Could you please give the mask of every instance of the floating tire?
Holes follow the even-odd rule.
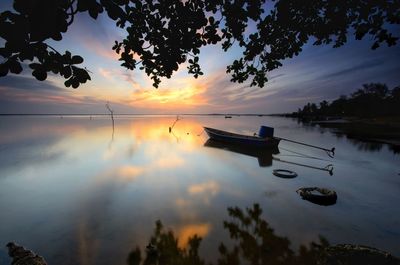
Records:
[[[289,170],[281,169],[275,169],[274,171],[273,169],[273,174],[278,177],[285,178],[294,178],[298,176],[297,173]]]
[[[319,205],[322,205],[327,206],[335,204],[337,200],[337,196],[336,192],[325,188],[311,187],[307,187],[305,188],[301,188],[296,191],[302,198],[303,199]]]

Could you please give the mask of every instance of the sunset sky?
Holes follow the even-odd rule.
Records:
[[[199,61],[204,74],[197,79],[187,73],[186,65],[181,65],[180,70],[170,79],[163,79],[159,88],[155,89],[146,74],[138,69],[130,71],[119,66],[118,56],[111,48],[115,40],[121,40],[124,36],[124,31],[117,29],[104,13],[95,21],[85,14],[77,16],[62,41],[52,43],[62,54],[66,49],[85,58],[83,65],[91,71],[92,81],[74,89],[64,87],[62,78],[51,76],[44,82],[36,81],[31,75],[30,69],[26,69],[19,75],[10,74],[0,79],[0,114],[13,113],[99,113],[106,113],[105,103],[109,101],[116,113],[146,114],[151,113],[173,114],[180,113],[278,113],[295,111],[308,102],[317,102],[334,99],[343,94],[349,94],[369,82],[384,82],[391,88],[400,84],[400,46],[388,48],[384,46],[374,51],[370,49],[372,43],[368,36],[362,41],[357,41],[351,36],[345,46],[335,49],[330,46],[317,46],[307,45],[298,57],[284,61],[282,67],[268,74],[269,81],[264,88],[250,87],[249,82],[240,84],[230,82],[230,76],[225,73],[227,65],[240,56],[241,50],[236,47],[225,54],[219,45],[202,48]],[[11,1],[0,1],[0,12],[11,8]],[[0,47],[5,43],[0,38]]]

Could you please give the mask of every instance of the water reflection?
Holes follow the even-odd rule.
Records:
[[[379,152],[384,146],[388,146],[389,151],[390,149],[395,154],[399,154],[400,146],[398,142],[395,137],[391,142],[392,135],[388,135],[389,139],[386,139],[384,126],[381,128],[376,126],[361,124],[344,123],[340,124],[331,123],[316,123],[304,122],[298,119],[296,123],[304,125],[305,128],[312,128],[318,130],[322,133],[324,133],[328,130],[332,131],[334,135],[338,138],[344,138],[348,139],[350,143],[357,147],[361,151]],[[365,132],[359,131],[361,129],[356,126],[362,126]]]
[[[211,139],[209,139],[203,144],[205,145],[203,146],[216,148],[226,150],[232,152],[241,154],[257,158],[260,167],[267,167],[272,165],[273,155],[274,154],[279,154],[279,149],[280,148],[276,147],[270,149],[260,148],[255,147],[231,144],[223,142],[216,141]]]
[[[316,264],[320,260],[323,252],[329,245],[328,241],[321,236],[318,243],[312,242],[308,245],[300,245],[298,251],[294,251],[291,247],[291,242],[288,238],[277,235],[266,219],[262,218],[262,210],[258,204],[254,204],[253,206],[244,210],[238,207],[229,207],[228,212],[230,219],[223,221],[223,228],[228,231],[231,240],[228,245],[221,242],[218,248],[219,256],[216,263],[218,265],[232,265],[249,264],[253,265],[272,264],[278,264],[287,265],[291,264],[304,265]],[[187,243],[183,247],[180,243],[180,238],[176,236],[172,230],[165,230],[161,222],[157,220],[155,229],[144,252],[138,247],[137,247],[129,253],[127,260],[128,265],[154,265],[158,264],[169,265],[182,264],[180,265],[206,264],[206,260],[200,256],[199,251],[202,238],[201,234],[195,234],[187,239]]]
[[[270,149],[251,146],[232,144],[225,142],[216,141],[212,139],[208,139],[204,144],[205,147],[210,147],[219,149],[248,156],[257,158],[260,167],[267,167],[272,166],[273,160],[288,164],[315,169],[328,172],[332,177],[333,173],[333,165],[329,164],[324,167],[313,166],[307,164],[290,161],[280,158],[273,156],[280,153],[278,146]],[[299,155],[297,156],[314,159],[319,159],[312,157],[306,155]],[[301,153],[296,152],[297,154]]]
[[[230,251],[233,243],[220,221],[226,219],[226,208],[232,205],[243,207],[257,201],[268,215],[268,224],[275,229],[275,233],[291,241],[292,249],[317,241],[318,235],[323,234],[333,243],[349,242],[372,245],[399,255],[400,251],[398,241],[400,216],[394,201],[400,200],[398,170],[399,158],[384,148],[374,153],[360,150],[346,139],[339,139],[329,133],[321,134],[316,130],[307,129],[288,119],[265,117],[236,117],[232,120],[221,117],[183,116],[173,129],[175,136],[167,130],[175,120],[175,116],[139,117],[115,117],[114,139],[111,145],[112,131],[110,117],[75,117],[65,116],[62,120],[58,117],[0,117],[0,246],[14,240],[46,257],[49,264],[68,264],[87,265],[126,264],[126,258],[132,246],[140,246],[143,252],[152,233],[152,222],[159,219],[172,231],[180,249],[189,246],[188,239],[196,234],[202,238],[199,256],[208,262],[216,263],[219,256],[218,246],[222,241]],[[281,142],[277,153],[268,154],[259,168],[258,155],[226,147],[222,149],[203,146],[208,139],[203,132],[203,126],[222,128],[234,132],[251,135],[261,124],[272,125],[280,136],[311,143],[337,147],[337,155],[333,160],[318,151]],[[340,196],[338,203],[330,207],[323,207],[301,200],[295,190],[302,187],[325,187],[336,191]],[[298,177],[290,180],[275,177],[272,172],[276,167],[298,172]],[[335,178],[324,177],[326,172],[311,167],[323,168],[327,164],[335,164]],[[142,251],[142,260],[146,257]]]

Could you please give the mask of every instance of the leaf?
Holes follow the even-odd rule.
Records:
[[[63,56],[63,60],[64,58],[65,62],[70,62],[71,60],[71,53],[68,51],[67,50]]]
[[[42,64],[36,63],[33,63],[29,64],[29,66],[30,68],[35,70],[36,69],[42,66],[40,65]]]
[[[10,61],[9,64],[9,69],[11,73],[17,74],[21,73],[23,69],[22,68],[21,64],[18,62],[14,60],[15,61]]]
[[[80,64],[84,62],[82,61],[84,61],[82,57],[78,55],[76,55],[72,57],[72,64]]]
[[[67,66],[65,66],[64,68],[63,66],[61,73],[65,78],[69,78],[71,75],[72,74],[71,67]]]
[[[60,32],[56,32],[52,35],[52,39],[56,41],[61,41],[62,40],[62,36]]]
[[[1,63],[3,64],[0,64],[0,77],[2,77],[7,75],[9,70],[6,64],[5,63]]]
[[[69,79],[65,81],[64,84],[66,87],[70,87],[71,85],[71,79]]]
[[[32,74],[36,79],[40,81],[44,81],[47,77],[47,73],[45,71],[35,70],[32,73]]]
[[[11,51],[8,49],[2,47],[1,49],[0,47],[0,56],[6,57],[10,57],[11,55]]]
[[[73,80],[72,83],[72,87],[75,89],[79,87],[79,81],[77,80]]]
[[[99,13],[96,7],[91,7],[89,10],[89,14],[93,19],[97,19],[97,17]]]

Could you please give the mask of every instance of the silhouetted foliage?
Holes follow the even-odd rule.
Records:
[[[90,79],[87,69],[78,66],[83,62],[83,58],[67,51],[63,54],[55,50],[48,44],[49,40],[62,41],[62,36],[73,22],[76,14],[86,13],[95,20],[103,11],[115,22],[116,26],[126,30],[126,37],[112,47],[120,56],[121,65],[133,71],[137,66],[153,79],[153,86],[158,87],[161,77],[170,78],[182,63],[188,62],[188,72],[196,78],[203,74],[199,64],[200,47],[220,43],[225,52],[236,43],[243,48],[243,54],[227,67],[227,72],[232,74],[232,82],[243,82],[251,78],[251,85],[263,86],[267,80],[266,73],[281,66],[282,60],[298,55],[309,40],[315,45],[330,44],[337,48],[347,42],[348,32],[352,32],[358,41],[368,34],[373,40],[372,49],[377,49],[383,42],[390,46],[397,44],[398,38],[392,34],[390,24],[400,24],[400,2],[396,0],[380,1],[363,1],[359,0],[345,1],[310,0],[306,3],[294,0],[277,0],[269,13],[265,15],[266,3],[262,0],[216,0],[212,1],[190,0],[186,1],[174,0],[169,1],[89,0],[14,0],[13,11],[5,11],[0,14],[0,37],[4,40],[4,46],[0,48],[0,55],[5,59],[0,65],[0,77],[10,73],[19,74],[22,70],[21,62],[27,60],[36,79],[45,80],[49,71],[66,78],[65,85],[75,88]]]
[[[224,221],[224,228],[228,230],[231,238],[234,242],[234,245],[230,251],[222,242],[218,248],[220,256],[217,261],[217,265],[231,265],[248,264],[252,265],[263,264],[281,264],[289,265],[293,264],[304,265],[316,264],[322,250],[330,244],[321,236],[319,244],[312,242],[309,247],[301,245],[297,253],[290,249],[290,243],[289,239],[275,235],[274,231],[269,225],[267,221],[261,218],[262,210],[258,204],[254,204],[252,208],[248,208],[244,211],[237,207],[228,208],[229,217],[233,218],[229,221]],[[141,251],[138,247],[130,252],[127,261],[129,265],[171,264],[180,265],[191,264],[198,265],[206,264],[204,260],[200,258],[198,253],[201,241],[201,238],[195,236],[189,239],[187,248],[183,249],[178,246],[178,240],[175,236],[172,231],[164,231],[161,221],[157,221],[155,230],[146,249],[146,256],[142,262],[142,256]]]
[[[377,83],[371,83],[369,84],[364,84],[362,88],[351,94],[351,97],[343,96],[331,102],[330,104],[325,100],[320,103],[318,108],[314,103],[306,105],[295,114],[300,117],[314,117],[319,118],[325,116],[346,116],[369,117],[374,117],[386,115],[400,115],[400,86],[390,89],[385,84]]]

